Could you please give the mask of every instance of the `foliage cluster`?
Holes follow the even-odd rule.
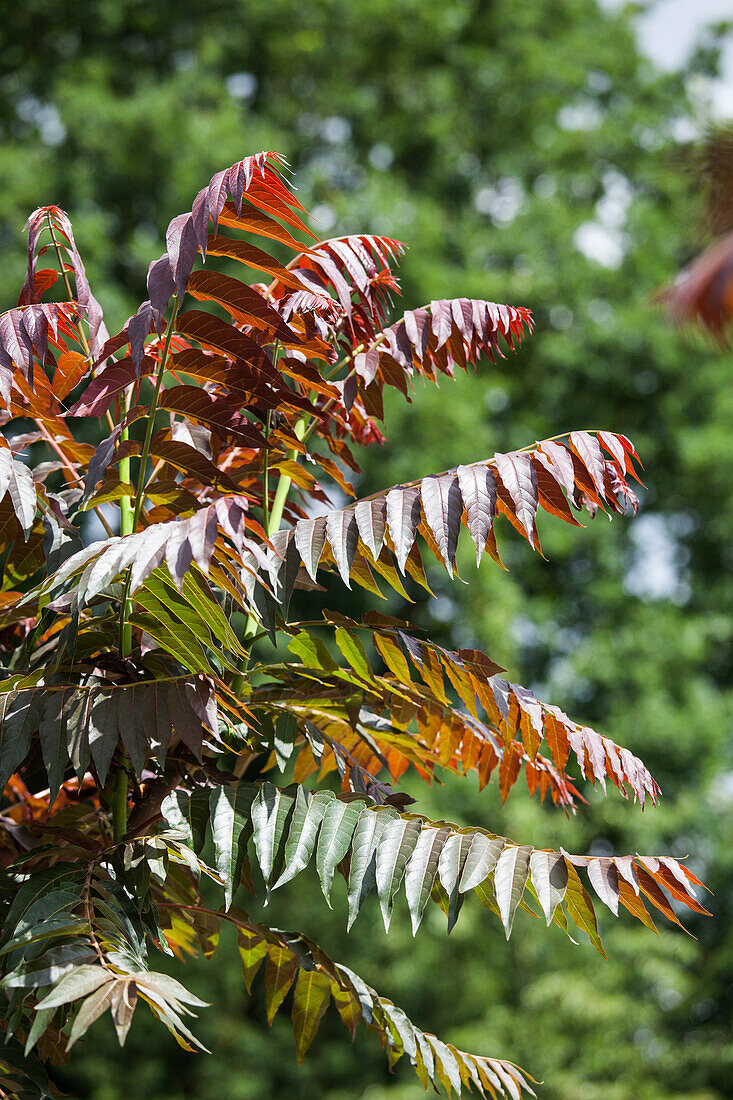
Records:
[[[693,871],[672,856],[571,855],[419,815],[395,785],[410,768],[428,783],[438,769],[477,777],[482,788],[496,772],[503,801],[523,771],[528,791],[573,810],[582,798],[572,774],[655,803],[660,790],[640,758],[501,676],[504,670],[478,649],[452,650],[416,635],[405,620],[371,611],[358,621],[336,611],[303,623],[288,614],[295,589],[314,590],[328,573],[381,597],[380,581],[407,600],[406,576],[429,592],[424,549],[453,577],[462,525],[477,551],[501,564],[494,527],[500,515],[539,553],[538,510],[578,527],[577,514],[636,512],[640,462],[629,439],[606,430],[574,431],[332,508],[327,488],[355,497],[347,471],[360,472],[352,447],[379,442],[385,387],[408,394],[416,377],[432,383],[516,347],[533,325],[529,310],[468,298],[435,300],[389,324],[401,243],[369,234],[319,241],[307,228],[278,154],[261,152],[217,173],[166,231],[166,252],[148,268],[148,300],[109,338],[64,211],[42,206],[28,220],[28,270],[18,306],[0,317],[0,380],[5,424],[25,419],[32,430],[7,434],[2,451],[4,563],[0,772],[12,795],[4,818],[5,898],[2,944],[9,1088],[45,1087],[43,1062],[59,1060],[107,1009],[123,1043],[140,999],[188,1051],[201,1046],[184,1019],[204,1003],[150,959],[215,951],[222,922],[234,926],[248,989],[263,962],[267,1017],[271,1022],[291,988],[296,1051],[302,1061],[331,1000],[351,1035],[360,1021],[376,1032],[393,1062],[406,1054],[420,1080],[487,1096],[533,1094],[524,1074],[509,1061],[466,1053],[413,1025],[406,1015],[302,934],[253,922],[234,900],[240,884],[257,896],[287,884],[313,861],[327,902],[337,870],[346,881],[350,925],[375,890],[386,928],[403,885],[414,933],[431,901],[445,911],[450,931],[469,891],[499,917],[508,939],[520,906],[573,935],[579,929],[603,953],[589,886],[615,916],[621,907],[653,929],[649,905],[679,925],[673,901],[703,915]],[[94,510],[108,536],[83,546],[80,524]],[[289,659],[266,659],[255,643],[288,641]],[[250,285],[229,273],[238,262],[272,280]],[[109,434],[95,446],[85,441],[89,426],[103,419]],[[264,240],[295,253],[286,265],[260,246]],[[208,904],[203,878],[220,888],[220,906]],[[265,777],[274,768],[290,774],[287,787]],[[202,856],[210,832],[213,867]]]

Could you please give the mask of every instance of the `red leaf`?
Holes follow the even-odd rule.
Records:
[[[507,454],[495,454],[493,462],[513,505],[513,511],[519,525],[518,529],[523,532],[530,543],[537,546],[535,520],[538,504],[538,491],[536,471],[528,455],[520,452],[514,452]]]
[[[223,353],[229,357],[255,367],[266,375],[277,377],[276,371],[260,346],[249,336],[211,314],[196,310],[191,310],[179,315],[176,322],[176,331],[196,341],[203,346]]]
[[[68,411],[68,416],[84,416],[101,417],[111,405],[114,398],[135,380],[137,373],[133,360],[129,357],[122,360],[112,362],[89,384],[75,404]],[[142,373],[149,373],[154,365],[152,360],[146,359],[143,363]]]
[[[300,342],[299,337],[288,327],[275,309],[255,290],[239,280],[215,271],[207,270],[200,270],[193,273],[188,282],[187,291],[195,299],[213,301],[223,306],[236,320],[277,335],[287,344],[296,344]]]
[[[605,499],[605,461],[599,444],[596,438],[585,432],[571,432],[569,438],[569,444],[571,448],[584,465],[591,477],[596,491],[600,498]]]
[[[222,235],[209,235],[207,239],[207,255],[222,256],[238,260],[253,269],[267,273],[285,286],[297,291],[303,289],[303,283],[299,278],[267,253],[249,242]]]
[[[240,445],[257,448],[264,446],[265,440],[259,428],[240,414],[230,403],[223,399],[217,399],[198,386],[178,385],[164,390],[159,407],[173,411],[207,426],[218,432],[224,438],[229,437]]]

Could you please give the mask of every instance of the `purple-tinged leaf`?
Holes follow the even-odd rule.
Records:
[[[585,432],[571,432],[569,438],[569,443],[572,449],[582,462],[589,474],[597,493],[601,498],[605,500],[605,461],[597,438]]]
[[[424,478],[421,484],[422,503],[426,521],[435,538],[448,573],[452,576],[461,523],[461,519],[463,507],[459,482],[455,474],[451,473],[438,476],[431,476]]]
[[[422,308],[414,311],[407,311],[404,315],[405,330],[419,360],[423,360],[427,349],[430,332],[430,315],[426,309]]]
[[[147,577],[164,559],[167,539],[174,533],[170,529],[179,524],[157,524],[135,536],[134,550],[130,580],[130,590],[134,593],[142,584]]]
[[[195,262],[198,248],[192,213],[177,215],[170,223],[166,232],[166,244],[171,270],[180,301],[182,300],[186,290],[187,283]]]
[[[554,441],[542,441],[535,456],[541,457],[545,466],[566,492],[570,500],[574,501],[575,483],[575,473],[572,454],[565,446]]]
[[[177,680],[170,683],[167,694],[167,700],[170,713],[171,722],[174,733],[193,754],[199,761],[202,756],[202,743],[207,732],[202,724],[199,716],[192,706],[192,701],[186,689],[186,685]]]
[[[359,534],[363,542],[375,560],[379,557],[383,545],[386,525],[386,500],[381,496],[374,499],[361,501],[355,505],[355,513]]]
[[[601,430],[597,433],[598,439],[601,444],[613,457],[617,463],[623,475],[625,475],[627,470],[626,451],[618,436],[613,433]]]
[[[477,551],[477,565],[479,564],[489,535],[492,529],[496,506],[497,493],[494,473],[488,465],[477,465],[475,466],[458,466],[457,471],[458,481],[466,511],[468,529]]]
[[[102,479],[113,457],[122,429],[122,424],[117,424],[108,437],[103,440],[96,448],[94,453],[89,462],[84,484],[84,491],[81,502],[83,504],[88,500]]]
[[[217,173],[212,177],[207,190],[207,196],[209,211],[209,215],[213,223],[213,232],[216,233],[218,226],[218,220],[226,202],[229,191],[229,171],[226,169]]]
[[[217,537],[217,515],[214,508],[202,508],[188,522],[188,541],[191,548],[192,557],[203,573],[208,573],[210,563]]]
[[[535,518],[538,506],[537,476],[529,456],[520,452],[512,452],[508,454],[496,454],[493,460],[497,471],[513,505],[514,513],[531,545],[535,543]]]
[[[21,320],[26,333],[34,348],[40,363],[45,364],[48,353],[48,343],[49,321],[48,316],[41,305],[30,305],[23,310]]]
[[[192,206],[192,223],[197,245],[203,261],[205,261],[207,250],[208,226],[210,213],[208,188],[202,188],[197,195]]]
[[[315,583],[317,570],[324,547],[326,534],[326,517],[322,516],[310,520],[302,519],[295,526],[295,543],[299,554],[309,576]]]
[[[233,326],[211,314],[198,310],[191,310],[177,316],[176,331],[200,343],[205,347],[224,354],[233,359],[254,367],[261,371],[264,379],[279,380],[277,373],[263,349],[250,337]]]
[[[54,801],[60,787],[69,758],[67,748],[67,737],[65,707],[65,702],[70,693],[60,690],[47,692],[44,701],[39,726],[39,736],[44,764],[48,776],[50,791],[50,801]]]
[[[437,300],[430,303],[432,331],[437,341],[437,350],[443,347],[449,339],[452,331],[452,315],[450,302],[443,300]]]
[[[354,371],[363,381],[365,385],[369,385],[373,381],[377,374],[379,363],[379,350],[375,347],[365,352],[357,354],[354,358]]]
[[[22,461],[14,459],[8,447],[0,447],[0,487],[2,491],[1,498],[8,492],[16,516],[27,540],[35,519],[37,501],[35,483],[31,471]]]
[[[152,328],[159,331],[160,321],[157,317],[150,301],[146,301],[141,304],[136,314],[127,321],[127,331],[130,349],[130,354],[135,367],[139,371],[144,353],[145,341]]]
[[[152,307],[156,311],[157,329],[159,336],[162,331],[162,320],[176,287],[171,267],[169,256],[165,254],[157,260],[151,263],[148,270],[147,281],[147,287]]]
[[[599,857],[590,859],[587,869],[589,879],[597,895],[612,912],[614,916],[618,916],[619,908],[619,886],[618,871],[612,859],[605,857]]]
[[[420,489],[417,485],[404,488],[393,488],[386,495],[386,514],[389,533],[395,548],[395,552],[400,569],[404,575],[407,557],[414,542],[418,525],[421,518]]]
[[[30,338],[22,322],[24,309],[11,309],[0,316],[0,344],[6,354],[24,374],[32,385],[33,353],[33,346]]]
[[[326,533],[340,574],[347,587],[351,587],[349,576],[358,543],[359,535],[354,507],[345,509],[329,512],[326,518]]]

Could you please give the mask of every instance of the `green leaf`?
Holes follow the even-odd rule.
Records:
[[[364,646],[356,635],[343,627],[337,627],[335,631],[335,639],[339,648],[351,667],[358,676],[370,683],[373,679],[373,673]]]
[[[349,1031],[353,1039],[355,1035],[357,1026],[361,1022],[363,1014],[362,1007],[357,995],[351,988],[344,988],[335,978],[331,983],[331,994],[335,1005],[343,1024]],[[342,976],[341,981],[345,981]]]
[[[363,812],[367,812],[363,801],[359,800],[347,803],[335,798],[327,807],[322,821],[316,854],[316,866],[324,896],[330,908],[330,894],[336,866],[347,853],[359,818]]]
[[[409,667],[406,659],[396,640],[392,635],[375,633],[373,641],[385,663],[397,680],[404,684],[411,684],[411,677]]]
[[[295,801],[296,788],[292,786],[283,790],[266,781],[261,786],[252,804],[251,815],[254,832],[254,842],[259,864],[265,883],[269,885],[286,826]]]
[[[293,982],[299,967],[298,959],[290,950],[276,944],[269,944],[267,951],[267,958],[265,968],[265,992],[266,1008],[268,1023],[272,1024],[275,1016]]]
[[[9,778],[26,757],[30,748],[32,735],[38,727],[42,708],[42,693],[37,691],[11,691],[1,697],[0,722],[0,789],[4,788]]]
[[[399,815],[392,807],[382,807],[361,814],[357,824],[352,843],[348,884],[348,929],[350,930],[367,895],[376,885],[376,854],[377,846],[388,822],[398,819]]]
[[[7,989],[18,988],[31,989],[53,984],[80,963],[89,961],[95,957],[94,952],[87,943],[72,943],[60,946],[48,948],[41,956],[30,961],[23,961],[3,979],[2,986]]]
[[[39,1010],[37,1008],[34,1012],[32,1023],[27,1036],[24,1048],[24,1057],[27,1057],[37,1042],[44,1033],[48,1025],[51,1021],[55,1012],[55,1008],[48,1008]]]
[[[143,704],[145,696],[150,689],[145,685],[128,684],[120,687],[117,693],[118,713],[117,717],[122,742],[128,754],[136,775],[140,777],[147,758],[149,747],[144,718]]]
[[[402,880],[407,862],[416,845],[421,829],[420,819],[401,817],[387,823],[377,848],[376,859],[376,884],[385,928],[388,932],[392,913],[394,896]]]
[[[250,812],[257,790],[253,785],[240,783],[236,787],[220,786],[212,790],[209,803],[211,824],[214,846],[214,863],[225,883],[225,904],[227,909],[231,906],[234,892],[237,888],[249,838],[252,831]]]
[[[279,770],[283,773],[294,750],[296,740],[298,733],[298,725],[295,716],[289,712],[279,714],[274,724],[273,745]]]
[[[328,1008],[331,992],[331,979],[324,972],[316,970],[300,970],[293,998],[292,1014],[297,1061],[300,1065],[317,1032],[320,1022]]]
[[[461,1083],[460,1072],[457,1060],[448,1046],[434,1035],[428,1033],[427,1038],[432,1047],[435,1054],[435,1062],[437,1075],[450,1097],[452,1088],[459,1096],[461,1093]]]
[[[52,916],[26,930],[22,935],[16,936],[0,949],[0,956],[20,947],[50,939],[66,937],[72,935],[81,935],[89,931],[90,925],[81,918],[65,913],[62,915]]]
[[[474,888],[473,892],[482,905],[501,919],[501,913],[498,906],[494,888],[493,876],[490,876]]]
[[[598,932],[595,914],[590,896],[583,885],[575,869],[569,861],[565,860],[568,877],[565,900],[568,913],[578,928],[586,933],[596,949],[606,958],[606,955]]]
[[[481,832],[475,832],[465,862],[459,885],[459,890],[464,893],[480,884],[495,867],[505,845],[504,838],[492,838]]]
[[[512,845],[506,847],[499,857],[494,872],[494,889],[507,940],[511,933],[515,913],[522,897],[529,872],[529,859],[532,849],[527,846],[520,847]]]
[[[412,1062],[417,1052],[416,1030],[402,1009],[382,999],[381,1005],[388,1023],[389,1029],[398,1048],[405,1052]]]
[[[77,967],[70,973],[64,976],[59,982],[37,1005],[37,1009],[54,1008],[78,1000],[97,990],[101,986],[115,980],[111,972],[99,965],[84,964]]]
[[[84,999],[75,1018],[69,1034],[67,1050],[71,1049],[78,1039],[82,1037],[93,1023],[111,1006],[115,985],[114,981],[102,985]]]
[[[34,914],[39,910],[31,908],[45,896],[57,891],[66,891],[70,894],[74,894],[78,902],[78,888],[84,873],[78,866],[70,863],[61,863],[50,868],[34,872],[19,888],[5,917],[0,935],[0,943],[6,943],[17,929],[30,927],[35,921]]]
[[[565,895],[568,879],[568,875],[564,857],[558,853],[536,850],[530,855],[530,867],[531,879],[548,926],[552,921],[556,908],[562,901]]]
[[[55,799],[61,784],[69,758],[67,748],[67,737],[65,705],[70,693],[60,690],[51,690],[44,694],[44,703],[39,726],[39,734],[44,763],[48,775],[51,803]]]
[[[473,831],[453,831],[446,841],[441,852],[438,867],[439,879],[446,892],[448,900],[447,912],[448,920],[448,934],[453,929],[463,902],[463,896],[459,888],[459,884],[462,877],[466,861],[472,845],[474,835]]]
[[[285,846],[285,857],[284,868],[273,889],[283,885],[288,882],[307,866],[313,854],[319,829],[325,813],[331,803],[335,801],[334,793],[326,790],[317,792],[313,795],[303,787],[298,787],[288,836]]]
[[[288,649],[298,657],[306,667],[316,668],[326,671],[334,671],[339,667],[336,661],[332,658],[324,641],[318,636],[302,629],[288,644]]]
[[[430,896],[437,873],[439,860],[442,849],[450,833],[449,827],[437,828],[423,826],[414,849],[405,869],[405,892],[411,918],[413,935],[415,935],[421,921],[424,909]]]
[[[104,785],[109,768],[118,740],[118,705],[119,693],[112,690],[94,692],[89,711],[88,735],[91,755],[102,785]]]
[[[42,890],[30,902],[13,924],[13,910],[9,913],[4,929],[8,934],[4,941],[0,954],[4,954],[18,946],[38,938],[42,938],[43,929],[48,927],[49,931],[65,924],[71,920],[73,908],[78,904],[78,892],[74,889],[55,887],[51,884],[48,890]],[[80,923],[81,918],[74,917],[72,922]]]
[[[209,794],[203,790],[190,793],[181,788],[177,788],[161,802],[161,814],[170,827],[183,833],[189,845],[197,855],[204,847],[209,819]]]
[[[135,602],[144,608],[148,609],[145,593],[150,592],[156,600],[156,607],[161,603],[171,609],[179,619],[195,629],[196,634],[208,645],[212,637],[230,652],[240,657],[247,657],[247,652],[242,645],[218,602],[197,568],[191,566],[183,578],[182,591],[178,589],[167,571],[162,568],[155,570],[146,581],[143,590],[138,590],[135,596]],[[221,653],[220,647],[216,647],[216,652]]]
[[[197,634],[177,618],[169,613],[163,603],[154,599],[151,593],[142,592],[145,601],[146,611],[133,613],[130,620],[133,625],[143,630],[153,638],[163,650],[175,657],[190,672],[211,675],[215,672]],[[204,635],[204,641],[210,644],[210,638],[207,631]],[[234,671],[238,671],[235,665],[228,666]]]
[[[263,960],[267,956],[268,948],[267,942],[262,935],[252,930],[237,926],[237,944],[240,956],[243,976],[248,993],[251,993],[252,983],[258,971]]]

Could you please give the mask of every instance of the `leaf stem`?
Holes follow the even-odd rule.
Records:
[[[266,535],[270,534],[269,517],[269,510],[270,506],[269,497],[269,447],[266,445],[263,450],[263,525]],[[273,347],[273,354],[272,358],[273,366],[277,366],[280,354],[280,339],[275,339]],[[268,409],[266,417],[265,436],[266,441],[269,441],[272,423],[272,410]]]
[[[91,884],[95,868],[98,861],[98,857],[91,860],[87,871],[82,889],[82,894],[84,909],[84,914],[89,925],[91,942],[101,964],[106,970],[111,971],[111,970],[98,939],[94,927],[95,913],[91,893]]]
[[[127,804],[128,782],[127,772],[124,767],[118,767],[115,773],[111,800],[113,825],[113,843],[119,844],[125,834],[127,826]]]
[[[178,296],[175,295],[172,313],[166,333],[164,348],[157,373],[154,391],[149,408],[145,437],[141,454],[133,517],[133,532],[136,528],[146,496],[145,491],[145,476],[154,426],[154,422],[170,349],[171,342],[177,316],[179,304]]]
[[[60,244],[55,235],[50,214],[47,214],[47,224],[56,253],[58,262],[67,293],[69,301],[78,301],[75,295],[72,291],[70,282],[64,262]],[[75,325],[87,360],[91,361],[91,351],[88,340],[84,331],[80,320],[78,320]]]
[[[137,527],[145,498],[145,477],[159,398],[166,367],[179,304],[178,296],[175,294],[173,309],[166,333],[164,348],[157,372],[154,390],[149,407],[145,437],[141,453],[137,485],[135,495],[134,508],[130,509],[131,502],[129,497],[122,498],[120,503],[121,521],[121,535],[133,534]],[[120,650],[123,655],[129,654],[132,646],[132,629],[129,620],[131,612],[131,602],[129,597],[131,573],[128,569],[120,609]],[[129,481],[129,458],[120,463],[120,476],[123,477],[123,463],[127,463],[127,480]],[[123,504],[128,505],[123,511]]]

